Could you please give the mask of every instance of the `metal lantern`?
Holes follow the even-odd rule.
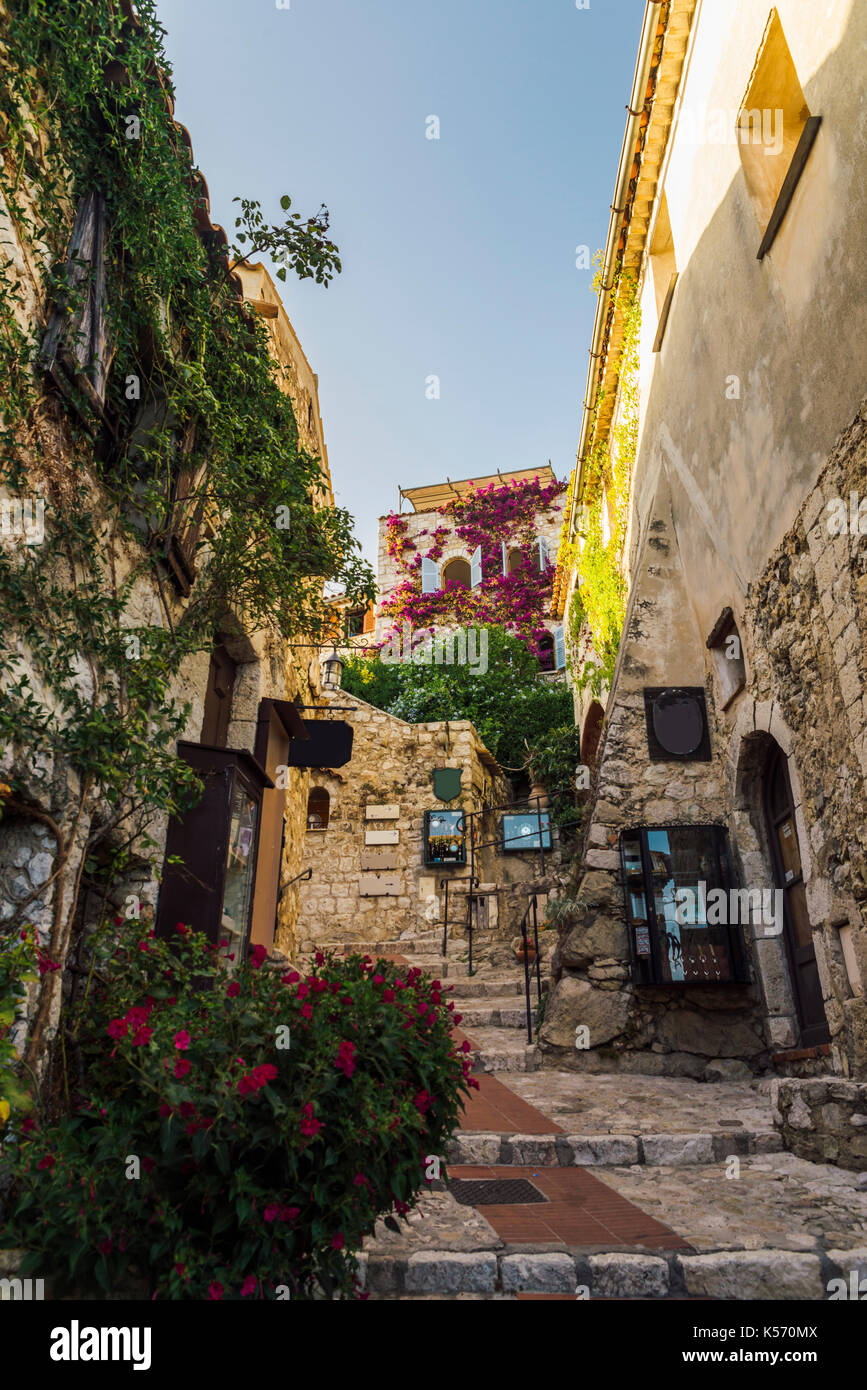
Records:
[[[344,663],[341,659],[334,645],[331,650],[321,659],[323,688],[330,691],[336,691],[340,689]]]

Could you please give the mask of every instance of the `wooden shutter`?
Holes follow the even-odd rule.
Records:
[[[436,592],[439,588],[439,577],[436,563],[428,558],[422,558],[422,593],[429,593]]]
[[[471,588],[476,588],[481,584],[482,580],[481,548],[479,545],[474,552],[471,558]]]
[[[188,596],[195,578],[196,549],[204,513],[204,495],[195,496],[202,483],[205,465],[194,466],[189,460],[195,444],[196,428],[195,422],[187,427],[179,451],[180,456],[176,467],[170,507],[165,558],[174,582],[184,596]]]
[[[566,662],[564,627],[561,625],[555,628],[553,635],[554,639],[555,665],[555,669],[558,670],[565,668]]]
[[[501,542],[502,560],[502,572],[503,576],[506,576],[508,572],[508,554],[505,541]]]
[[[237,667],[223,645],[217,645],[211,655],[208,681],[205,698],[201,743],[213,747],[226,747],[231,713],[233,689]]]
[[[109,337],[106,315],[106,223],[104,198],[98,190],[90,190],[80,200],[67,252],[65,275],[66,284],[52,310],[41,351],[42,364],[57,386],[68,396],[73,383],[98,413],[102,415],[108,373],[114,349]]]
[[[541,535],[538,539],[539,565],[539,572],[544,573],[549,562],[549,551],[547,539]]]

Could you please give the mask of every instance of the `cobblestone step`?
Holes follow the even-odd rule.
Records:
[[[454,997],[456,1004],[460,1001],[460,1010],[465,1031],[475,1028],[494,1027],[526,1030],[527,1020],[525,1002],[516,992],[508,997],[490,997],[482,1004],[478,1004],[473,1001],[465,1002],[456,993]],[[535,1012],[531,1008],[531,1016]]]
[[[408,1298],[515,1297],[520,1293],[548,1293],[587,1298],[659,1300],[688,1297],[738,1301],[745,1300],[824,1301],[834,1290],[834,1279],[848,1283],[867,1274],[867,1249],[832,1250],[822,1254],[808,1254],[776,1249],[725,1251],[704,1254],[627,1252],[620,1250],[585,1252],[504,1248],[500,1250],[461,1251],[428,1249],[408,1254],[382,1255],[364,1252],[358,1257],[360,1282],[372,1298]]]
[[[541,1052],[535,1044],[529,1045],[511,1028],[486,1027],[473,1029],[470,1038],[472,1049],[470,1055],[474,1072],[528,1072],[537,1070],[541,1064]],[[459,1010],[462,1022],[460,1027],[464,1028],[464,1014]]]
[[[460,1130],[453,1138],[447,1157],[450,1164],[520,1165],[576,1167],[599,1166],[686,1166],[724,1163],[732,1156],[783,1152],[782,1138],[774,1131],[747,1131],[707,1133],[619,1134],[588,1135],[580,1134],[524,1134]]]
[[[444,987],[454,986],[452,997],[455,1002],[483,998],[500,998],[524,995],[522,983],[509,977],[490,976],[479,974],[472,977],[459,977],[449,976],[442,981]]]

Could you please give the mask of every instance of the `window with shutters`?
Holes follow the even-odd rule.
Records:
[[[189,595],[195,576],[196,553],[203,524],[205,503],[203,486],[206,466],[195,459],[196,425],[194,421],[183,428],[168,407],[165,397],[158,392],[144,400],[126,446],[125,463],[139,479],[138,490],[148,500],[145,509],[135,519],[150,545],[161,552],[176,588],[185,596]],[[156,479],[165,480],[161,501],[155,501]]]
[[[426,558],[422,558],[422,593],[432,593],[438,591],[440,587],[438,570],[435,562]]]
[[[40,355],[42,367],[62,392],[77,406],[82,396],[99,415],[103,412],[107,379],[114,349],[110,338],[106,312],[106,275],[107,233],[104,198],[100,191],[93,189],[83,195],[79,202],[62,275],[62,282],[52,307]]]
[[[552,635],[548,633],[539,639],[538,646],[540,667],[543,671],[552,672],[555,670],[555,658],[554,639]]]

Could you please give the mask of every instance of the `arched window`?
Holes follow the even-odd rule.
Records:
[[[542,670],[548,672],[555,670],[555,653],[554,638],[549,632],[538,640],[539,658],[539,662]]]
[[[471,588],[471,566],[465,559],[458,557],[449,561],[443,568],[443,578],[444,584],[452,583],[466,589]]]
[[[306,827],[308,831],[320,831],[327,828],[330,811],[330,798],[329,793],[325,788],[315,787],[310,789],[308,797]]]
[[[507,574],[511,574],[517,571],[521,567],[523,559],[523,551],[519,548],[513,548],[507,552],[506,571]]]

